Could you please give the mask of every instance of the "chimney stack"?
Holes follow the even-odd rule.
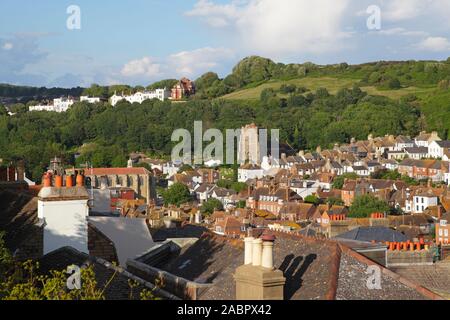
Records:
[[[286,280],[281,270],[275,270],[273,260],[273,248],[275,239],[274,235],[266,234],[260,238],[256,239],[252,237],[245,238],[245,264],[237,268],[234,276],[236,283],[236,300],[284,300],[284,287]]]
[[[244,264],[247,265],[251,265],[253,262],[253,244],[254,238],[252,237],[248,237],[244,239],[245,245],[245,259]]]
[[[268,270],[272,270],[274,269],[273,256],[273,249],[275,238],[273,235],[263,235],[262,239],[263,243],[262,260],[261,264],[263,268],[270,269]]]
[[[252,265],[256,267],[259,266],[261,266],[262,252],[262,240],[258,238],[259,239],[254,239],[252,242]]]

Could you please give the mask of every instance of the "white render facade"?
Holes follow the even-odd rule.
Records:
[[[130,103],[137,103],[141,104],[146,100],[159,99],[157,100],[163,101],[167,100],[170,96],[170,91],[169,91],[166,88],[162,89],[157,89],[153,91],[138,92],[132,95],[118,95],[114,94],[110,99],[111,106],[115,106],[119,101],[125,100],[129,102]]]
[[[438,204],[438,197],[434,196],[424,196],[418,195],[413,197],[413,203],[411,208],[411,212],[414,213],[419,214],[424,212],[428,207],[433,206],[437,206]]]
[[[53,100],[53,105],[41,105],[31,106],[29,107],[29,111],[41,111],[56,112],[60,113],[65,112],[76,102],[73,99],[69,98],[59,98]]]
[[[252,169],[245,169],[242,168],[238,169],[238,181],[246,183],[245,182],[251,179],[260,179],[264,177],[264,171],[262,168]]]
[[[80,102],[87,102],[92,104],[99,103],[100,103],[101,99],[98,97],[81,96],[80,97]]]
[[[39,192],[38,207],[38,218],[44,221],[44,255],[65,246],[70,246],[84,253],[89,253],[87,241],[88,231],[86,218],[89,214],[88,202],[89,198],[87,192],[84,188],[77,193],[82,196],[68,197],[64,195],[74,194],[66,188],[45,187]]]

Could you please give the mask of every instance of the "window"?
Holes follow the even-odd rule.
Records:
[[[445,229],[444,232],[444,236],[447,237],[448,237],[449,233],[448,235],[448,229]]]
[[[439,236],[442,237],[443,235],[443,229],[439,229]]]

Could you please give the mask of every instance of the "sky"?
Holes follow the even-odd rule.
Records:
[[[117,84],[146,85],[162,79],[188,77],[194,79],[206,72],[213,71],[223,77],[230,73],[234,65],[248,55],[259,55],[282,63],[303,63],[308,61],[320,64],[331,64],[345,62],[353,64],[381,60],[444,60],[450,56],[450,0],[194,0],[70,0],[0,0],[0,83],[40,86],[59,86],[64,87]]]

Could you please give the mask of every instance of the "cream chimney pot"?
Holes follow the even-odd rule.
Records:
[[[260,239],[254,239],[252,243],[253,244],[252,249],[252,265],[255,266],[261,266],[262,254],[262,240]]]
[[[245,265],[251,265],[253,261],[253,245],[254,237],[248,237],[244,239],[245,245]]]
[[[262,262],[262,267],[272,270],[274,269],[273,260],[273,249],[274,243],[270,241],[264,241],[263,243]]]

